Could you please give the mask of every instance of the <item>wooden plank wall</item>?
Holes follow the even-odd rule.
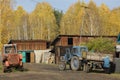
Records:
[[[20,50],[43,50],[47,48],[47,46],[46,42],[40,42],[42,43],[38,42],[31,42],[33,43],[29,42],[24,43],[26,42],[21,43],[23,42],[19,43],[21,42],[17,43],[17,49]]]
[[[79,45],[80,38],[79,37],[75,37],[74,39],[73,37],[73,45],[75,46]]]
[[[80,43],[87,42],[90,40],[98,37],[81,37],[81,40],[80,37],[72,37],[73,38],[73,44],[74,46],[78,46]],[[61,39],[57,42],[57,44],[55,44],[55,46],[68,46],[68,39],[69,37],[61,37]],[[116,42],[116,38],[113,38],[113,37],[106,37],[107,39],[110,39],[113,40],[114,42]],[[105,37],[104,37],[105,38]]]
[[[68,44],[68,37],[61,37],[61,45],[63,46],[67,46]]]

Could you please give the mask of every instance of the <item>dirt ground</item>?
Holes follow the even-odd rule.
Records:
[[[106,74],[101,71],[102,72],[96,72],[86,73],[82,71],[73,71],[68,69],[64,71],[59,71],[57,66],[56,65],[40,64],[32,64],[28,63],[30,64],[24,64],[24,67],[29,71],[20,72],[16,71],[18,72],[15,71],[10,73],[0,73],[0,80],[120,80],[120,78],[113,76],[111,75],[113,74]]]

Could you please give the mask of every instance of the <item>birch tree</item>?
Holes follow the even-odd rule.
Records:
[[[50,40],[54,38],[54,36],[55,38],[57,34],[56,31],[58,28],[57,24],[56,23],[55,14],[54,16],[54,11],[50,5],[51,4],[49,4],[46,2],[41,2],[43,3],[38,3],[34,11],[30,14],[29,20],[31,31],[31,35],[33,36],[30,36],[34,39],[41,39]]]

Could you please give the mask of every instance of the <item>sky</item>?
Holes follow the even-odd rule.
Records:
[[[23,6],[23,7],[26,11],[30,13],[31,12],[33,11],[35,7],[38,2],[43,2],[44,1],[50,3],[51,6],[56,9],[64,11],[64,12],[67,11],[67,10],[70,6],[71,5],[79,0],[15,0],[16,2],[16,9],[18,5],[19,6]],[[116,8],[120,6],[120,0],[92,0],[98,5],[96,6],[100,6],[103,2],[104,3],[112,10],[114,8]],[[87,3],[91,0],[82,0],[85,1]]]

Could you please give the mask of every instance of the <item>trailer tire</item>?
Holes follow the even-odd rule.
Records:
[[[90,71],[90,66],[89,65],[85,63],[84,66],[84,71],[87,73],[91,72]]]
[[[82,70],[82,61],[79,61],[79,70]]]
[[[66,65],[65,62],[62,61],[61,63],[60,61],[58,67],[59,65],[59,69],[60,71],[64,71],[66,69]]]
[[[73,71],[76,71],[80,69],[80,62],[78,57],[77,56],[73,56],[71,59],[71,64],[70,62],[71,68]]]

